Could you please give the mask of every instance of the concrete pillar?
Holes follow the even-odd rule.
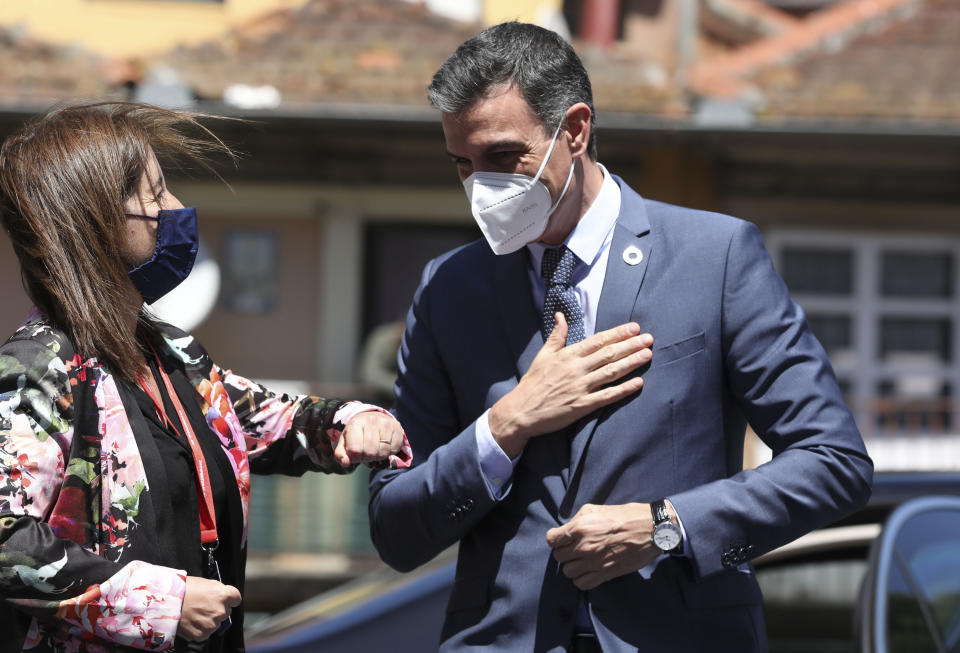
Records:
[[[322,260],[319,269],[321,294],[319,324],[320,380],[329,383],[353,382],[355,376],[354,363],[359,344],[362,307],[362,225],[358,215],[337,208],[325,218],[321,239]]]

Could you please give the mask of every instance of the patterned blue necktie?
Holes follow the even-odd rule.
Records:
[[[568,329],[566,345],[572,344],[583,340],[585,336],[584,330],[583,313],[576,293],[571,285],[571,277],[578,258],[565,246],[545,250],[542,261],[542,275],[546,284],[546,288],[541,327],[544,339],[548,338],[554,327],[554,316],[557,311],[562,312],[567,321]]]

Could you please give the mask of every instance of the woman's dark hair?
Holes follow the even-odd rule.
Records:
[[[514,21],[491,26],[463,43],[438,69],[427,89],[428,98],[434,107],[445,113],[461,113],[493,90],[505,84],[513,85],[519,90],[539,119],[547,136],[552,134],[570,106],[580,102],[587,104],[591,111],[591,127],[595,126],[595,115],[590,80],[580,59],[570,45],[556,33],[534,25]],[[594,161],[597,157],[595,129],[591,128],[587,154]]]
[[[57,108],[27,123],[0,146],[0,214],[19,260],[26,291],[40,310],[70,337],[78,353],[84,358],[96,357],[120,377],[131,382],[146,368],[134,331],[124,317],[128,307],[128,267],[122,255],[127,234],[124,201],[136,193],[153,150],[162,162],[194,161],[212,171],[205,157],[216,151],[234,157],[229,148],[198,121],[205,116],[134,103],[88,103]],[[140,324],[152,329],[151,318],[141,310]]]

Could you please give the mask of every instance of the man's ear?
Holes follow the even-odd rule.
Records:
[[[565,129],[572,156],[576,158],[587,155],[589,140],[591,130],[591,118],[592,112],[587,104],[580,102],[568,108],[566,112]]]

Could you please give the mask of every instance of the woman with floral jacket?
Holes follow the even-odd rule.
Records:
[[[361,463],[393,467],[410,465],[410,450],[400,426],[386,412],[364,404],[274,393],[217,365],[191,336],[155,320],[144,308],[177,285],[190,272],[197,249],[196,214],[168,192],[155,153],[198,160],[211,150],[230,152],[190,115],[137,104],[114,103],[66,107],[46,114],[9,138],[0,150],[0,211],[21,265],[24,281],[37,309],[0,350],[0,631],[4,634],[0,650],[91,652],[130,650],[243,651],[241,607],[251,472],[300,475],[308,470],[345,474]]]

